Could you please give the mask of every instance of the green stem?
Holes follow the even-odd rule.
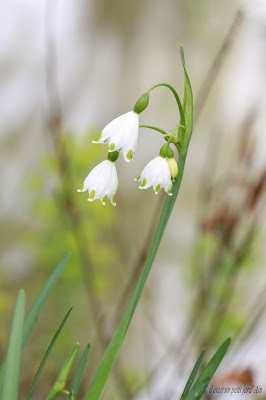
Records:
[[[168,133],[161,129],[153,126],[147,125],[139,125],[140,128],[148,128],[159,132],[163,134],[164,135],[168,135]]]
[[[90,388],[84,400],[97,400],[101,398],[104,388],[113,365],[116,359],[119,350],[127,331],[137,305],[142,293],[156,255],[168,221],[175,203],[180,187],[182,180],[186,157],[186,153],[184,156],[180,156],[178,161],[179,173],[176,181],[173,185],[172,192],[173,196],[167,196],[163,208],[151,246],[142,272],[129,304],[121,321],[118,328],[113,337]]]
[[[155,85],[146,92],[149,93],[154,89],[158,87],[163,86],[167,87],[171,90],[174,95],[176,99],[180,114],[180,124],[185,126],[185,117],[182,105],[179,97],[176,91],[170,84],[164,83],[160,83]]]
[[[167,196],[161,213],[148,255],[138,282],[133,294],[122,319],[106,351],[100,366],[92,383],[89,390],[84,399],[85,400],[100,400],[121,346],[127,332],[128,328],[150,272],[154,260],[156,255],[164,232],[176,200],[182,180],[189,143],[192,132],[193,122],[193,97],[191,87],[188,76],[185,69],[185,63],[183,50],[181,46],[180,52],[185,74],[184,100],[183,104],[187,122],[186,127],[186,136],[182,146],[182,152],[180,152],[178,163],[179,173],[176,181],[173,185],[172,192],[172,196]],[[166,86],[170,88],[175,95],[179,105],[180,103],[181,124],[184,125],[184,113],[178,96],[174,89],[169,85],[165,84],[160,84],[155,86]]]

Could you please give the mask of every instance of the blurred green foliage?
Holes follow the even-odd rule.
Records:
[[[111,229],[116,220],[116,209],[109,204],[103,207],[99,200],[89,204],[87,200],[88,194],[77,193],[77,189],[81,184],[91,169],[106,157],[107,148],[103,146],[91,145],[91,141],[97,133],[90,130],[86,135],[74,140],[74,136],[66,132],[62,138],[68,155],[68,169],[73,186],[70,194],[61,179],[58,172],[58,160],[52,153],[46,154],[41,163],[39,170],[27,179],[27,186],[32,198],[33,230],[27,234],[27,241],[34,251],[38,264],[44,268],[50,268],[53,260],[59,258],[68,248],[71,252],[72,263],[76,267],[65,270],[64,279],[69,280],[72,286],[80,282],[81,276],[82,262],[78,242],[80,238],[86,244],[88,256],[92,264],[86,268],[93,268],[97,265],[97,278],[93,283],[97,290],[103,294],[109,285],[110,272],[109,268],[110,260],[115,261],[115,251],[113,246],[105,240],[104,233]],[[72,213],[79,221],[75,221],[77,228],[73,229],[73,221],[69,215],[69,207],[73,208]],[[72,205],[68,200],[71,195]]]
[[[107,152],[107,146],[90,144],[97,135],[97,131],[89,130],[86,134],[76,137],[68,132],[63,132],[61,136],[67,167],[63,181],[60,172],[60,160],[54,150],[49,150],[40,161],[39,166],[25,183],[30,199],[31,226],[24,234],[22,239],[25,245],[34,256],[34,266],[21,282],[29,294],[30,301],[42,285],[44,280],[50,272],[55,260],[60,259],[67,249],[71,252],[71,267],[66,268],[56,291],[52,293],[50,301],[53,305],[52,309],[48,307],[42,315],[41,326],[37,337],[33,334],[28,360],[39,358],[44,349],[42,343],[48,343],[50,336],[50,328],[67,307],[75,304],[77,311],[68,330],[62,335],[57,352],[57,358],[50,362],[51,372],[58,370],[66,351],[73,343],[73,339],[78,337],[82,343],[94,337],[94,324],[90,301],[86,295],[88,291],[92,292],[92,296],[101,301],[96,304],[106,303],[113,293],[116,276],[114,266],[117,259],[117,245],[113,234],[116,224],[116,208],[107,202],[105,207],[98,201],[87,203],[88,193],[78,193],[77,189],[94,166],[106,158]],[[27,373],[31,375],[31,368],[29,364]],[[98,314],[102,315],[103,310],[97,310]],[[4,307],[5,312],[10,311]]]

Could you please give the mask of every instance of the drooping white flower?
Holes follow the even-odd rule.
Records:
[[[102,131],[99,137],[92,142],[104,144],[106,142],[108,142],[110,152],[122,150],[125,161],[129,162],[132,158],[132,153],[136,150],[138,137],[139,127],[139,116],[135,111],[131,111],[118,117],[110,122]]]
[[[171,191],[172,187],[172,184],[170,170],[166,158],[159,156],[154,159],[150,161],[142,171],[140,176],[135,180],[141,182],[140,189],[146,189],[152,186],[156,195],[161,187],[169,194],[167,195],[172,195]]]
[[[118,185],[118,180],[116,168],[115,163],[108,160],[105,160],[96,166],[89,174],[86,178],[82,186],[77,192],[84,192],[88,189],[89,195],[88,201],[93,201],[99,199],[104,206],[108,197],[110,201],[113,206],[117,205],[116,204],[114,198]]]

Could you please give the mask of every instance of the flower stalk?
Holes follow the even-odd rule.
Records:
[[[156,255],[166,227],[172,211],[180,188],[183,176],[188,147],[193,127],[193,98],[192,91],[189,79],[185,69],[183,50],[181,46],[181,56],[185,74],[185,82],[183,108],[186,118],[185,133],[186,141],[182,145],[182,150],[179,155],[178,164],[179,171],[176,182],[173,183],[172,193],[171,197],[167,196],[160,216],[147,258],[137,285],[134,291],[129,304],[121,321],[107,349],[100,366],[84,400],[100,400],[112,368],[114,364],[123,341],[143,290],[151,269],[154,260]]]

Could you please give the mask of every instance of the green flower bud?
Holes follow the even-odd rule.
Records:
[[[136,103],[133,110],[135,113],[139,114],[148,106],[149,102],[149,93],[144,93],[139,99]]]
[[[108,152],[108,160],[112,162],[114,162],[118,159],[119,155],[119,151],[115,151],[111,152]]]
[[[174,153],[172,149],[169,147],[169,143],[166,143],[161,149],[159,155],[164,158],[172,158],[174,157]]]
[[[178,174],[178,166],[176,161],[175,158],[168,158],[167,161],[170,170],[171,178],[174,182],[175,181]]]

